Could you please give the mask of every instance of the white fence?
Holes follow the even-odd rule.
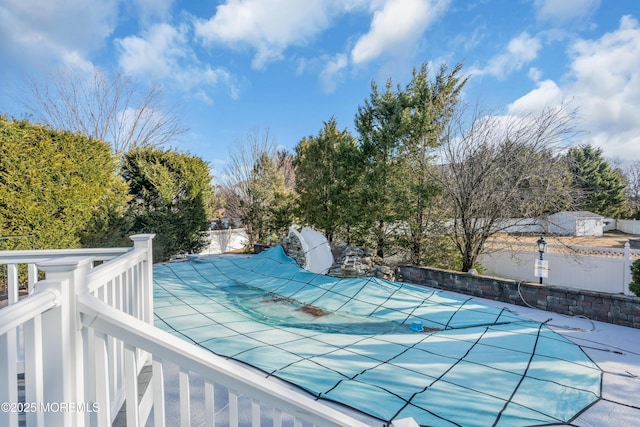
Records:
[[[0,251],[0,264],[7,264],[13,278],[18,276],[18,264],[29,264],[30,296],[17,299],[17,284],[10,285],[11,303],[0,311],[0,423],[2,427],[35,426],[111,426],[124,402],[126,409],[126,425],[130,427],[151,424],[155,426],[176,425],[191,426],[192,399],[199,399],[204,410],[204,425],[214,426],[217,418],[230,427],[237,427],[244,405],[238,402],[249,402],[249,421],[253,427],[269,419],[274,426],[281,426],[284,418],[299,427],[304,422],[322,426],[342,426],[365,427],[365,423],[266,378],[154,327],[153,320],[151,235],[133,236],[134,246],[132,250],[28,251]],[[173,390],[165,390],[165,372],[175,366],[179,368],[177,397],[179,404],[178,419],[171,421],[167,418],[166,395],[174,395]],[[152,363],[152,378],[146,390],[139,397],[138,376],[145,363]],[[204,394],[197,396],[190,392],[191,383],[204,380]],[[24,371],[24,392],[19,392],[19,367]],[[37,281],[38,269],[46,274],[45,280]],[[106,261],[97,266],[95,261]]]
[[[640,250],[630,249],[628,242],[623,249],[588,247],[570,247],[562,245],[547,245],[547,252],[543,255],[549,264],[548,278],[544,279],[544,283],[580,289],[612,293],[623,293],[631,296],[628,285],[631,281],[630,266],[634,260],[640,258]],[[479,261],[486,270],[486,275],[532,282],[537,282],[538,278],[534,274],[535,261],[540,257],[535,243],[518,243],[495,240],[487,244],[487,250],[481,256]]]
[[[640,221],[634,220],[616,220],[616,229],[625,233],[630,234],[640,235]]]
[[[210,254],[220,254],[241,249],[247,245],[248,241],[248,237],[244,228],[240,229],[233,229],[211,230],[209,232],[209,245],[200,253],[201,255]]]
[[[559,224],[552,222],[547,218],[512,218],[508,219],[501,219],[494,227],[504,233],[548,233],[553,234],[558,232]],[[602,232],[617,230],[629,234],[640,235],[640,221],[634,220],[617,220],[613,218],[604,218]],[[593,235],[599,235],[595,229],[596,233]]]
[[[510,219],[503,219],[498,222],[497,226],[503,233],[544,233],[549,226],[545,220],[537,218],[512,218]]]

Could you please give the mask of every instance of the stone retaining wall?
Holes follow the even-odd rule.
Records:
[[[640,328],[640,298],[622,295],[537,284],[450,271],[407,265],[397,266],[397,280],[409,283],[422,284],[427,286],[512,304],[526,306],[523,299],[530,305],[539,309],[572,316],[584,316],[590,319],[629,327]]]

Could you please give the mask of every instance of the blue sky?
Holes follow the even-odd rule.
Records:
[[[0,112],[22,118],[25,109],[13,98],[24,77],[68,65],[84,69],[95,67],[132,76],[141,86],[152,84],[164,86],[166,102],[178,104],[184,124],[190,129],[173,147],[200,156],[211,164],[215,174],[222,174],[229,151],[251,132],[268,133],[280,145],[291,150],[303,136],[315,135],[332,115],[340,128],[352,129],[357,109],[369,95],[371,80],[382,84],[389,78],[402,85],[408,83],[412,69],[427,61],[435,71],[443,62],[452,67],[459,62],[470,79],[463,93],[464,102],[479,103],[502,114],[521,115],[564,100],[579,108],[581,141],[601,147],[609,158],[640,161],[640,0],[229,0],[223,1],[123,0],[0,0]]]

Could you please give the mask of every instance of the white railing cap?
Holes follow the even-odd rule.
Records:
[[[61,296],[59,290],[54,288],[61,282],[55,281],[41,281],[39,284],[41,288],[46,287],[45,289],[38,290],[28,297],[21,300],[16,303],[0,309],[0,336],[6,334],[9,330],[13,329],[40,314],[52,308],[60,305],[61,301]],[[48,288],[49,283],[54,286]]]
[[[123,254],[130,250],[130,247],[121,247],[119,248],[98,248],[76,249],[59,249],[45,250],[41,249],[31,250],[16,250],[0,251],[0,264],[22,264],[37,263],[52,259],[73,256],[91,256],[99,260],[105,260],[113,258]]]
[[[71,256],[49,259],[39,263],[37,263],[37,268],[48,273],[55,272],[63,272],[72,271],[89,264],[93,262],[94,258],[93,257],[84,255],[85,256]]]

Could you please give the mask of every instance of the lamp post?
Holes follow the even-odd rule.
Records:
[[[539,258],[541,262],[543,259],[543,255],[546,249],[547,243],[544,238],[544,237],[541,236],[537,241],[538,250],[540,255]],[[543,279],[542,275],[540,275],[539,282],[541,284],[543,283]]]

